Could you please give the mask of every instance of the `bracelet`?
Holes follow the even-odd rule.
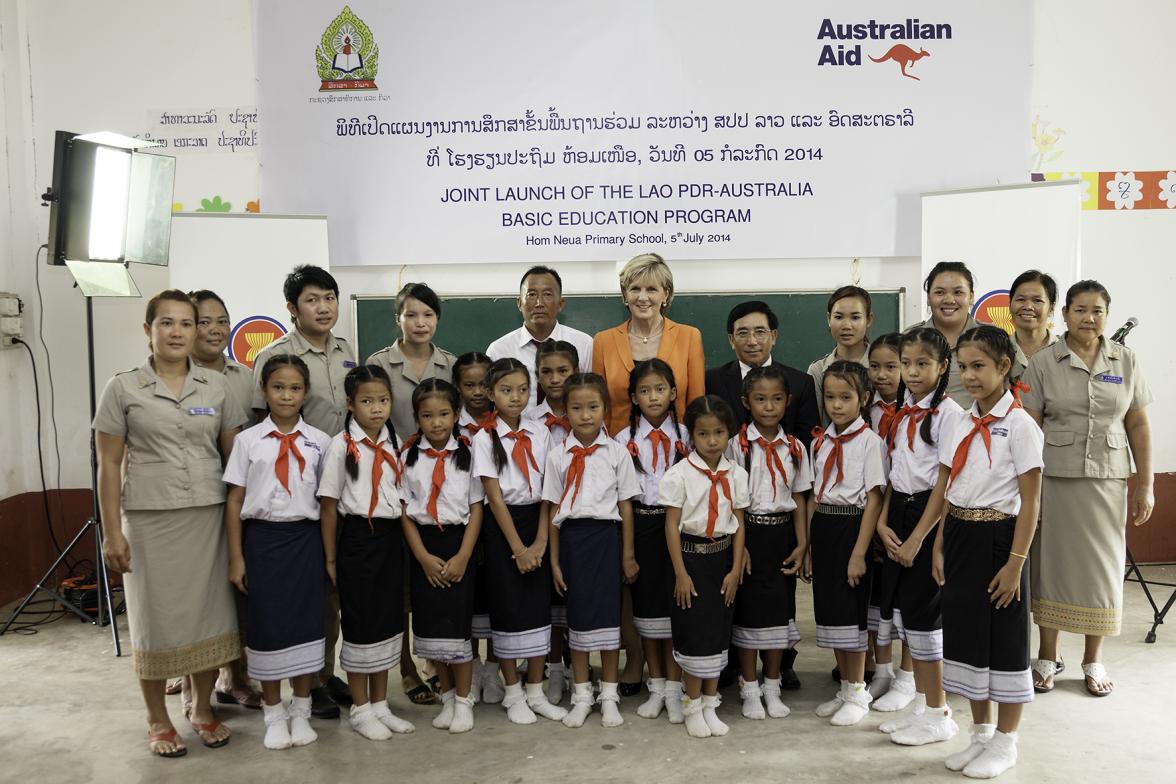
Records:
[[[1022,554],[1010,551],[1009,556],[1018,558],[1022,560],[1027,560],[1027,555]]]

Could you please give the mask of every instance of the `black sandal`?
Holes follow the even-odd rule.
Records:
[[[418,685],[411,688],[405,687],[402,681],[402,686],[405,694],[414,705],[422,706],[436,704],[438,699],[435,693],[426,685],[418,680]]]
[[[634,696],[640,693],[642,686],[641,682],[631,683],[620,681],[618,688],[619,694],[624,697],[629,697]]]

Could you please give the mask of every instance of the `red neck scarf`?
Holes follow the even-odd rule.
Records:
[[[392,469],[398,484],[401,478],[401,466],[397,457],[389,453],[383,448],[386,441],[373,442],[371,438],[365,436],[361,443],[374,451],[371,479],[371,495],[368,513],[369,528],[379,499],[379,486],[383,471],[383,466],[386,462]],[[349,432],[344,432],[344,438],[348,453],[352,456],[358,466],[361,461],[358,447]]]
[[[863,425],[856,430],[831,438],[832,444],[831,452],[825,463],[822,475],[822,484],[816,497],[818,501],[822,498],[827,487],[836,486],[843,478],[843,445],[852,440],[869,428],[864,422]],[[815,458],[818,454],[826,436],[825,432],[818,429],[814,433],[816,439],[813,452]],[[828,485],[828,481],[835,466],[838,474],[832,485]]]
[[[897,401],[890,403],[880,399],[874,401],[873,405],[882,409],[883,413],[879,421],[877,433],[884,438],[888,437],[895,420],[897,413]]]
[[[436,459],[432,473],[430,494],[426,506],[428,513],[435,521],[438,527],[442,527],[439,517],[438,508],[438,501],[445,478],[445,459],[455,451],[446,449],[436,450],[430,447],[424,450],[426,455]]]
[[[907,423],[906,431],[909,451],[914,451],[914,440],[920,423],[929,415],[938,414],[938,409],[923,408],[916,404],[903,407],[893,421],[889,436],[890,446],[893,450],[893,445],[904,419]]]
[[[505,436],[515,441],[511,453],[512,459],[521,472],[529,487],[531,482],[530,473],[528,463],[538,472],[539,468],[533,455],[531,441],[525,430],[520,430],[509,432]]]
[[[731,493],[726,470],[711,471],[707,468],[700,467],[693,462],[688,460],[691,466],[704,475],[711,481],[708,499],[708,513],[706,533],[707,538],[713,540],[713,535],[719,512],[719,487],[721,486],[723,494],[731,503]]]
[[[652,467],[655,472],[657,470],[659,461],[659,447],[664,454],[666,468],[670,466],[671,440],[667,434],[660,428],[654,428],[648,433],[647,438],[651,442],[652,462]]]
[[[570,449],[574,457],[570,463],[565,481],[565,486],[557,508],[561,507],[569,489],[574,486],[570,505],[574,505],[577,496],[582,484],[585,470],[586,458],[591,455],[599,448],[600,444],[594,444],[588,448],[577,444]]]
[[[569,419],[565,416],[558,416],[550,412],[544,413],[544,423],[549,430],[553,429],[557,426],[561,427],[570,434],[571,428]]]
[[[992,463],[991,454],[991,434],[989,427],[991,423],[1003,417],[990,413],[982,417],[971,416],[974,425],[957,447],[953,457],[948,482],[949,486],[966,464],[970,445],[974,437],[979,433],[984,444],[990,468]],[[1028,385],[1019,380],[1012,387],[1013,400],[1004,416],[1014,409],[1022,407],[1019,398],[1019,393],[1029,391]]]
[[[275,463],[275,474],[282,487],[287,491],[288,495],[292,495],[289,486],[289,458],[292,453],[297,461],[299,468],[299,477],[301,478],[305,468],[306,462],[297,446],[296,439],[300,436],[300,431],[296,430],[287,435],[282,434],[277,430],[269,432],[268,437],[278,439],[280,443],[278,456]]]

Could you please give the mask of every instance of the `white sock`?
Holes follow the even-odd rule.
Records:
[[[883,696],[889,689],[894,676],[893,665],[891,662],[876,664],[875,673],[869,684],[868,688],[873,699],[876,700]]]
[[[296,746],[304,746],[316,741],[318,736],[310,725],[309,721],[311,714],[311,697],[295,697],[291,699],[290,716],[290,727],[291,745]]]
[[[817,706],[815,712],[818,717],[827,718],[835,714],[840,708],[844,702],[848,685],[848,681],[842,679],[839,689],[834,698]]]
[[[1017,746],[1017,733],[1005,733],[997,731],[987,743],[983,752],[963,769],[964,775],[970,778],[984,779],[997,777],[1015,765],[1018,757]]]
[[[534,724],[537,720],[535,714],[528,705],[526,696],[523,692],[521,683],[516,682],[505,686],[505,693],[502,704],[508,714],[508,718],[512,723],[521,725]]]
[[[350,710],[349,721],[352,728],[363,737],[372,740],[386,740],[392,737],[392,731],[378,719],[370,702],[359,705],[353,705]]]
[[[401,734],[407,734],[415,731],[415,726],[410,722],[394,715],[386,701],[381,701],[373,706],[373,711],[377,719],[385,726],[394,733]]]
[[[571,700],[572,707],[561,721],[568,728],[580,728],[591,711],[593,700],[591,682],[574,684]]]
[[[729,730],[728,726],[718,718],[716,711],[721,703],[721,697],[717,695],[702,695],[701,699],[703,707],[702,711],[702,715],[706,724],[710,731],[712,736],[723,736],[727,734]]]
[[[637,713],[641,718],[655,719],[659,716],[666,704],[666,678],[651,678],[647,683],[649,697],[642,705],[637,708]]]
[[[264,738],[264,744],[266,748],[273,750],[288,749],[291,745],[291,739],[289,727],[289,718],[285,704],[280,701],[274,705],[263,704],[263,713],[266,730]]]
[[[548,665],[547,701],[552,705],[557,705],[561,702],[564,690],[564,665],[561,663],[552,663]]]
[[[764,695],[759,683],[755,680],[748,682],[739,676],[740,696],[742,703],[742,715],[746,718],[754,720],[763,720],[767,717],[762,700]]]
[[[481,700],[488,704],[497,704],[502,702],[505,696],[505,687],[500,675],[498,662],[486,662],[482,670],[481,689]]]
[[[667,680],[665,688],[665,705],[669,723],[674,724],[680,724],[684,723],[683,705],[682,701],[683,697],[683,683],[679,680],[675,681]]]
[[[786,717],[791,713],[790,708],[781,700],[781,678],[771,679],[766,677],[761,690],[763,694],[768,716],[775,718],[782,718]]]
[[[909,705],[915,698],[916,690],[913,672],[899,669],[892,680],[886,693],[877,699],[873,706],[876,710],[884,712],[892,712],[901,710]]]
[[[693,700],[686,697],[683,701],[683,712],[685,725],[689,736],[696,738],[706,738],[711,737],[712,733],[703,715],[703,704],[701,698]]]
[[[836,711],[830,719],[830,724],[834,726],[851,726],[856,724],[869,713],[869,706],[872,700],[864,682],[850,682],[847,688],[842,706]]]
[[[995,732],[997,727],[993,724],[978,724],[973,726],[970,735],[970,742],[968,747],[962,751],[949,756],[945,760],[945,765],[948,769],[956,772],[961,771],[970,763],[982,754]]]
[[[625,722],[619,711],[619,703],[618,684],[601,681],[601,692],[598,700],[602,715],[601,724],[605,727],[615,727],[620,726]]]
[[[457,734],[467,732],[473,729],[474,725],[473,708],[474,702],[468,697],[455,696],[452,704],[454,712],[452,721],[448,729],[451,734]]]
[[[454,715],[454,702],[456,695],[455,689],[451,689],[441,694],[442,707],[437,716],[433,719],[432,724],[434,728],[447,730],[451,726]]]
[[[926,708],[926,696],[918,692],[912,702],[912,708],[910,712],[883,721],[879,726],[879,730],[884,733],[890,734],[909,725],[923,714]]]
[[[544,689],[543,682],[537,683],[527,683],[525,687],[527,704],[534,714],[556,721],[561,721],[568,711],[563,708],[550,703]]]
[[[949,740],[957,734],[959,729],[952,717],[951,709],[946,704],[936,707],[927,707],[918,721],[914,721],[906,727],[902,728],[890,734],[891,741],[899,745],[910,746],[919,746]]]

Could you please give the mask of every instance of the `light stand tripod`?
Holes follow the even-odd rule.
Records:
[[[94,434],[91,429],[90,441],[91,451],[91,475],[93,495],[92,514],[39,581],[15,610],[0,630],[0,636],[6,633],[39,592],[43,592],[83,620],[100,627],[109,622],[116,656],[121,656],[121,644],[109,580],[103,556],[103,537],[97,479],[97,457]],[[91,529],[94,534],[96,553],[95,561],[96,610],[93,614],[62,596],[60,592],[52,587],[57,571],[74,549]],[[95,384],[93,329],[93,305],[91,296],[86,296],[86,314],[89,391],[89,406],[91,422],[96,413],[97,399]]]

